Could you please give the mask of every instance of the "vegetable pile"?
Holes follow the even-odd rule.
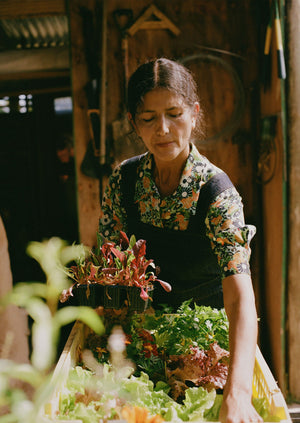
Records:
[[[88,358],[88,354],[82,354],[83,367],[78,366],[71,371],[67,386],[67,394],[62,396],[61,407],[61,418],[76,418],[88,422],[98,422],[100,418],[104,421],[124,417],[122,410],[126,407],[136,407],[147,410],[153,416],[158,415],[166,421],[212,420],[214,416],[216,421],[222,397],[215,390],[223,387],[226,380],[228,365],[228,321],[224,310],[218,310],[196,305],[192,308],[189,302],[184,302],[175,314],[166,314],[157,311],[153,314],[128,315],[123,311],[103,310],[106,335],[100,336],[92,333],[87,337],[85,346],[92,356]],[[122,376],[118,375],[109,346],[110,338],[117,324],[121,325],[126,346],[126,350],[120,364]]]
[[[166,392],[166,386],[155,387],[153,383],[145,373],[141,373],[140,377],[132,376],[118,380],[108,364],[104,364],[102,378],[96,377],[93,373],[78,366],[71,371],[65,392],[62,393],[59,419],[80,419],[85,423],[97,423],[114,419],[121,419],[125,417],[122,413],[124,409],[137,407],[141,409],[146,409],[151,416],[159,416],[166,421],[178,422],[196,420],[209,420],[216,419],[221,402],[221,397],[213,390],[209,392],[202,388],[189,388],[186,392],[185,399],[181,404],[173,400]],[[83,381],[87,388],[83,389]]]
[[[173,399],[177,400],[183,397],[188,386],[202,386],[208,389],[222,389],[226,381],[228,370],[228,321],[224,309],[219,310],[196,305],[192,309],[188,300],[178,309],[176,314],[169,314],[141,315],[133,316],[130,326],[129,331],[125,327],[125,333],[128,333],[127,340],[127,355],[137,366],[136,375],[141,371],[146,372],[154,383],[161,379],[171,387],[170,393]]]
[[[115,312],[111,310],[105,312],[106,336],[99,336],[92,333],[87,337],[81,365],[72,369],[65,391],[62,393],[59,419],[80,419],[85,423],[96,423],[117,420],[132,422],[160,423],[166,421],[177,423],[188,421],[218,421],[219,412],[222,402],[222,390],[225,384],[228,370],[228,322],[224,309],[218,310],[196,305],[192,309],[188,300],[178,309],[176,314],[165,314],[157,311],[153,314],[133,315],[129,317],[121,311]],[[268,411],[268,405],[265,399],[255,400],[256,409],[267,421],[271,421]],[[119,324],[118,331],[124,345],[123,351],[119,344],[114,354],[110,347],[111,337],[115,336],[116,323]]]

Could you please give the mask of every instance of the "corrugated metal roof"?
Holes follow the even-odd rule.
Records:
[[[0,47],[1,50],[24,49],[47,48],[66,46],[69,44],[69,32],[67,16],[51,16],[35,18],[19,19],[0,19],[0,26],[1,36]]]

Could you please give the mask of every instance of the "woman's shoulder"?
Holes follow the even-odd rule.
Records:
[[[109,180],[110,180],[110,184],[115,190],[119,186],[119,190],[123,184],[123,180],[126,184],[126,181],[133,181],[136,177],[136,175],[141,173],[141,171],[145,171],[147,168],[151,169],[151,157],[148,153],[144,153],[144,154],[136,156],[131,157],[117,164],[114,168],[111,174]]]
[[[151,155],[147,152],[142,154],[131,157],[124,160],[116,166],[115,171],[117,172],[121,172],[126,168],[136,168],[139,166],[147,166],[148,163],[151,159]]]
[[[200,179],[201,183],[205,183],[213,177],[218,174],[226,174],[223,170],[216,165],[211,162],[208,158],[199,152],[197,148],[193,145],[190,156],[190,160],[194,175]]]

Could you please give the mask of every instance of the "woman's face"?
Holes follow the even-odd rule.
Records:
[[[196,123],[196,117],[199,110],[199,104],[196,102],[193,108],[186,105],[182,97],[166,89],[156,89],[147,93],[144,97],[143,104],[139,107],[133,124],[137,133],[142,139],[147,148],[154,156],[157,162],[170,162],[174,160],[182,158],[184,160],[188,157],[189,151],[189,144],[191,133]]]

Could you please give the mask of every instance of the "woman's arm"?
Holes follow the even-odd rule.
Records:
[[[230,359],[228,378],[224,391],[223,402],[220,413],[220,422],[232,423],[262,422],[262,418],[257,413],[251,403],[252,393],[252,385],[254,364],[257,339],[257,316],[254,295],[251,278],[248,274],[236,274],[226,277],[223,281],[224,305],[229,321],[229,337]]]

